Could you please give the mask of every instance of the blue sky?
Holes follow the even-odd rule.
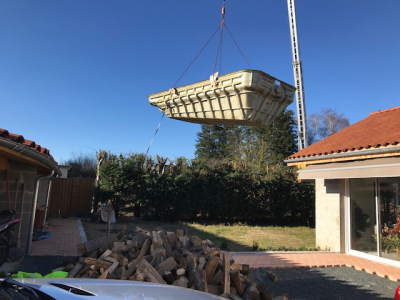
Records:
[[[142,1],[138,0],[0,0],[0,84],[1,118],[0,127],[19,134],[49,149],[57,161],[65,161],[74,154],[94,154],[99,148],[116,153],[145,152],[153,136],[161,117],[161,112],[147,102],[149,94],[169,89],[175,82],[219,25],[222,0],[191,1],[175,0]],[[345,115],[353,123],[365,118],[371,112],[398,106],[400,101],[400,0],[296,0],[297,24],[304,75],[307,114],[318,113],[324,108],[332,108]],[[261,70],[293,85],[292,59],[287,6],[286,0],[226,0],[226,23],[254,70]],[[165,118],[150,150],[151,155],[157,154],[174,159],[180,156],[194,158],[196,133],[200,131],[200,125]],[[182,85],[207,79],[213,71],[218,41],[215,37],[178,84]],[[249,68],[225,30],[224,39],[222,73]],[[289,108],[296,111],[294,103]]]

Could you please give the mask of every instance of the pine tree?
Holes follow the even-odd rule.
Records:
[[[226,158],[230,158],[232,154],[232,126],[218,125],[202,125],[202,129],[201,132],[197,133],[198,138],[196,142],[196,156],[200,161],[204,161],[212,159],[221,160]]]

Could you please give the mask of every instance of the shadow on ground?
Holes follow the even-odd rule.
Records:
[[[312,300],[344,299],[348,300],[353,299],[371,300],[376,299],[392,300],[396,289],[400,283],[383,278],[347,267],[331,267],[327,268],[308,268],[286,269],[274,269],[264,268],[252,269],[252,274],[254,282],[262,282],[266,283],[269,292],[275,294],[287,294],[291,300],[314,299]],[[267,272],[272,272],[279,276],[279,281],[275,282],[271,281],[267,276]]]
[[[167,231],[171,231],[175,232],[178,229],[186,230],[189,236],[197,235],[203,240],[208,239],[218,247],[224,250],[239,252],[245,252],[254,250],[252,246],[246,245],[234,240],[227,238],[217,234],[210,233],[184,223],[172,223],[150,222],[127,217],[118,219],[119,222],[111,225],[111,233],[119,233],[122,229],[124,225],[128,225],[128,231],[135,233],[137,226],[145,230],[150,230],[161,229]],[[94,222],[85,220],[81,220],[88,240],[95,239],[106,235],[107,229],[107,224],[103,222]]]
[[[75,263],[78,259],[78,257],[70,256],[26,256],[20,264],[17,270],[30,273],[38,273],[44,276],[50,273],[55,269],[64,266],[70,262],[74,261]]]

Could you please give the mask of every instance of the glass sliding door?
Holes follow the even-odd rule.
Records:
[[[351,249],[374,255],[378,255],[376,218],[376,196],[375,179],[371,178],[367,178],[363,179],[349,179],[350,195],[350,247]]]
[[[386,178],[384,179],[379,179],[379,187],[380,225],[380,230],[382,234],[385,229],[393,229],[396,223],[396,219],[398,211],[399,199],[399,178]],[[387,240],[384,236],[379,245],[379,256],[390,259],[395,260],[399,260],[395,248]]]
[[[400,252],[398,241],[399,235],[396,230],[391,232],[388,239],[387,232],[396,228],[397,217],[400,211],[400,177],[394,178],[379,178],[349,179],[350,213],[349,223],[350,239],[350,249],[379,257],[396,261],[400,261]]]

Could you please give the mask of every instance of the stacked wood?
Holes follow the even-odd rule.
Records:
[[[271,299],[262,287],[260,292],[257,286],[252,280],[248,265],[234,263],[229,254],[214,246],[211,241],[201,239],[197,236],[187,236],[187,232],[180,230],[173,232],[166,232],[162,230],[147,231],[137,227],[135,235],[129,235],[124,227],[124,232],[117,235],[108,236],[78,245],[78,250],[81,255],[78,263],[69,271],[69,277],[86,278],[116,279],[151,282],[161,284],[166,284],[195,289],[231,299],[248,299],[252,300]]]

